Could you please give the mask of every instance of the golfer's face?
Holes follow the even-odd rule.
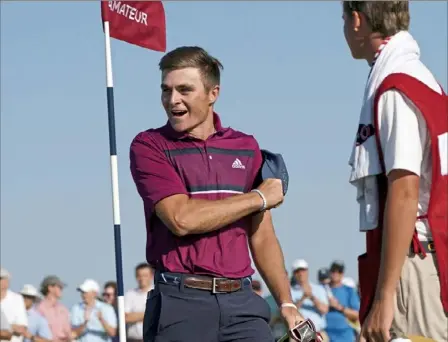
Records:
[[[176,131],[181,132],[189,131],[204,122],[208,115],[210,103],[209,92],[205,89],[199,69],[195,68],[184,68],[163,73],[161,89],[162,89],[161,99],[171,125]]]

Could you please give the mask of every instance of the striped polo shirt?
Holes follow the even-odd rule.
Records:
[[[253,136],[222,126],[218,114],[214,113],[215,133],[206,140],[200,140],[174,130],[169,123],[162,127],[141,132],[132,141],[130,151],[130,162],[131,172],[138,191],[143,200],[144,205],[147,235],[146,254],[148,263],[158,270],[163,271],[234,278],[249,276],[253,274],[247,240],[252,219],[247,217],[219,230],[209,233],[179,237],[173,234],[154,213],[154,206],[162,199],[177,194],[186,194],[193,198],[217,200],[248,192],[256,185],[262,162],[262,156],[257,142]]]

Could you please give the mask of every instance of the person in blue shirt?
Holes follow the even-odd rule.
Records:
[[[112,342],[112,338],[117,334],[117,317],[112,306],[99,300],[98,299],[100,288],[97,282],[91,279],[87,279],[77,289],[81,292],[82,302],[74,305],[71,311],[71,320],[74,338],[78,340],[78,342]]]
[[[360,299],[355,288],[343,284],[345,267],[343,262],[339,261],[334,261],[330,267],[330,287],[332,295],[329,299],[330,309],[326,317],[327,325],[326,331],[329,337],[331,342],[352,342],[356,341],[356,332],[354,328],[359,318]]]
[[[28,323],[27,331],[24,336],[24,342],[49,342],[52,338],[52,334],[48,322],[45,317],[40,314],[35,308],[35,304],[39,299],[39,294],[37,290],[33,285],[27,284],[23,288],[20,292],[24,300],[25,307],[27,311]]]
[[[324,342],[328,340],[325,333],[326,325],[326,321],[325,316],[329,309],[328,297],[324,289],[321,285],[309,281],[309,275],[308,264],[304,259],[300,259],[293,262],[292,272],[295,279],[295,285],[291,286],[292,297],[300,312],[305,319],[310,319],[314,324],[316,328],[316,331],[320,332],[324,340]]]

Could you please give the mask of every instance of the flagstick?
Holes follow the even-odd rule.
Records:
[[[109,133],[110,159],[111,172],[113,215],[114,231],[115,247],[115,256],[117,287],[118,318],[119,332],[119,336],[120,342],[126,342],[124,303],[124,291],[122,265],[121,236],[120,217],[119,195],[118,178],[118,168],[116,144],[114,102],[113,83],[112,70],[111,49],[109,27],[109,22],[104,22],[105,44],[106,66],[107,98]]]

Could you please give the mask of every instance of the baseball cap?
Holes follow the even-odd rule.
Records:
[[[269,178],[273,178],[280,179],[282,182],[283,195],[286,195],[288,189],[289,177],[286,165],[281,154],[274,153],[264,149],[261,149],[261,151],[263,162],[261,168],[261,177],[263,181]]]
[[[41,293],[45,292],[48,286],[52,286],[56,285],[62,287],[60,288],[64,288],[66,285],[66,284],[62,282],[60,278],[54,275],[49,275],[44,278],[41,283],[40,288]]]
[[[83,292],[97,292],[97,294],[100,290],[100,287],[98,283],[95,280],[91,279],[86,279],[82,284],[78,286],[77,290]]]
[[[20,294],[21,294],[25,296],[32,297],[39,297],[39,294],[37,290],[34,286],[30,284],[25,284],[20,292]]]
[[[331,272],[338,272],[343,273],[345,269],[345,265],[343,261],[339,260],[336,260],[331,264],[330,269]]]
[[[295,271],[299,269],[308,269],[308,263],[303,259],[298,259],[294,261],[292,265],[292,270]]]
[[[0,268],[0,278],[7,278],[7,279],[11,278],[11,274],[4,268],[2,268],[4,267]]]
[[[324,280],[329,278],[329,270],[326,268],[320,268],[318,271],[318,280]]]

